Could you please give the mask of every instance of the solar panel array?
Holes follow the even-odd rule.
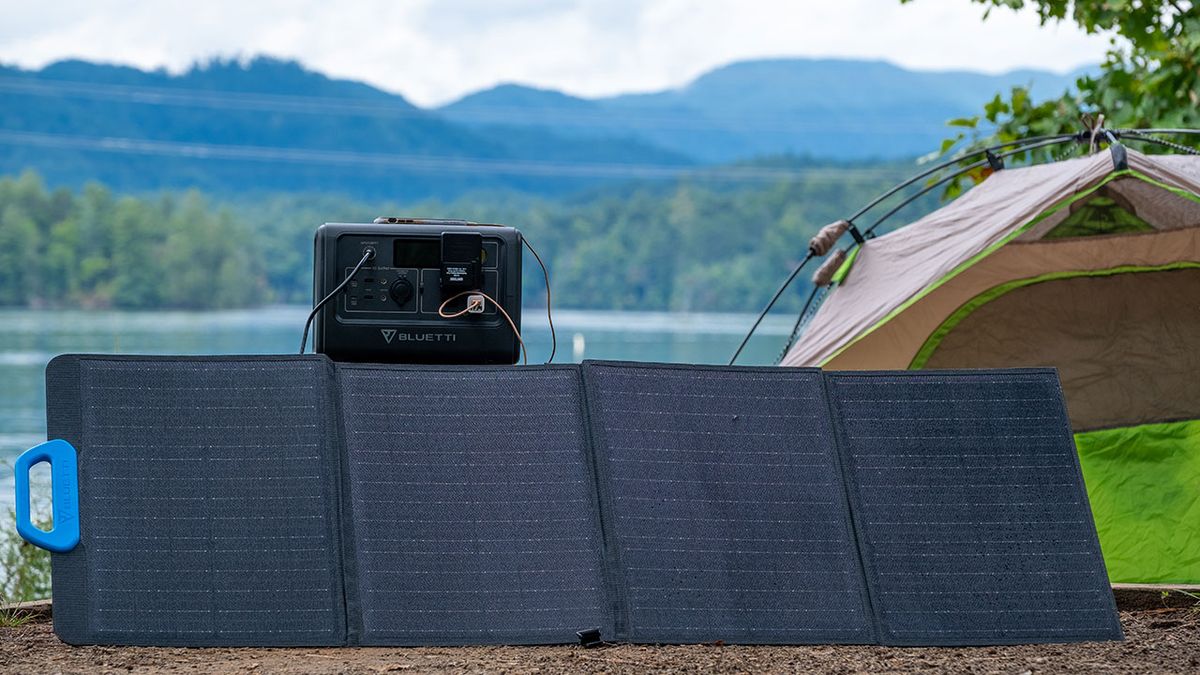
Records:
[[[79,449],[82,540],[74,552],[54,555],[55,629],[71,643],[219,645],[563,643],[585,628],[599,628],[605,639],[644,642],[967,644],[1120,638],[1120,634],[1054,371],[823,374],[817,370],[675,366],[590,362],[581,367],[484,368],[335,365],[320,357],[83,357],[59,357],[47,368],[49,431]]]

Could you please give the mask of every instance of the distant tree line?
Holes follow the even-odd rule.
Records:
[[[55,307],[113,307],[135,309],[166,307],[201,309],[245,307],[270,299],[260,256],[252,249],[252,233],[227,209],[215,209],[199,193],[167,194],[151,199],[115,196],[101,186],[90,185],[77,194],[61,189],[49,191],[38,176],[28,172],[17,179],[0,179],[0,306]]]
[[[78,192],[48,188],[35,173],[0,179],[0,307],[217,309],[311,302],[312,236],[323,221],[363,222],[383,214],[457,218],[510,224],[523,230],[551,268],[555,306],[566,308],[701,311],[751,311],[759,309],[793,264],[803,256],[808,237],[824,223],[843,217],[906,173],[902,167],[892,177],[873,172],[845,177],[817,176],[749,189],[690,182],[630,184],[557,201],[511,193],[476,194],[449,202],[370,204],[329,195],[272,195],[217,203],[196,192],[140,197],[115,195],[100,185],[90,185]],[[545,286],[534,260],[525,257],[525,298],[529,306],[544,302]],[[781,308],[797,307],[805,281]]]

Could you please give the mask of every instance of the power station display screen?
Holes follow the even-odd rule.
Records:
[[[441,266],[441,243],[439,239],[398,239],[394,239],[393,254],[393,266],[401,268],[436,268]]]

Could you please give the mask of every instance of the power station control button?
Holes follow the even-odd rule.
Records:
[[[414,290],[413,285],[406,277],[400,277],[391,286],[389,290],[389,294],[393,301],[400,305],[406,304],[413,296]]]

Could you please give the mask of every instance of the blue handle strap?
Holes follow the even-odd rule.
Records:
[[[53,552],[62,553],[70,551],[79,543],[80,535],[78,501],[78,478],[76,449],[66,440],[50,440],[27,450],[18,457],[15,464],[16,528],[21,537],[30,543]],[[30,516],[30,493],[29,472],[33,466],[44,461],[50,463],[52,479],[53,527],[49,532],[34,526]]]

